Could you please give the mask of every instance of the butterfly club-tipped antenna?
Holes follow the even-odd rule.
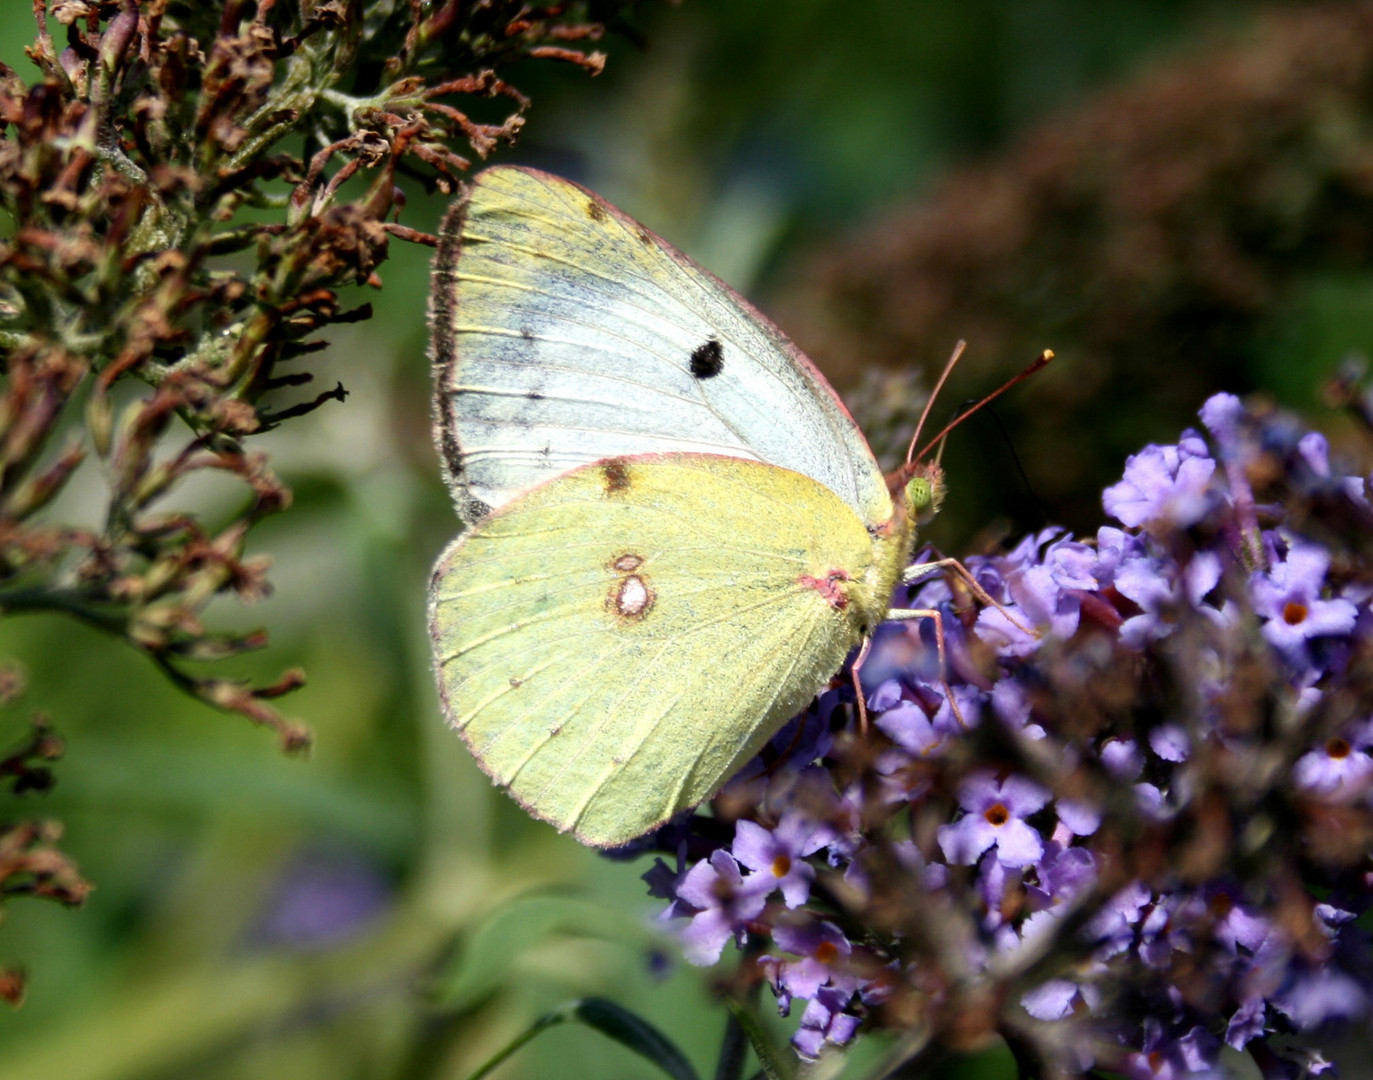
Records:
[[[907,464],[923,461],[927,454],[944,440],[954,428],[1012,388],[1041,370],[1053,360],[1055,355],[1051,349],[1044,349],[1029,365],[998,388],[958,414],[916,454],[914,450],[920,435],[919,425],[911,441],[907,456]],[[952,367],[962,352],[964,343],[960,341],[935,388],[921,418],[921,425],[930,409],[930,405]]]

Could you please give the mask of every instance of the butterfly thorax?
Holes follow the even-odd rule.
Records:
[[[928,523],[937,512],[944,493],[943,471],[937,463],[908,465],[892,476],[892,512],[889,519],[872,530],[872,561],[861,585],[855,581],[848,589],[848,597],[855,607],[855,625],[862,636],[884,619],[889,608],[891,594],[911,560],[920,525]]]

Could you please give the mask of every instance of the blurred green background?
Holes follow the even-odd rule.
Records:
[[[275,594],[255,609],[219,608],[224,623],[267,626],[273,645],[250,670],[265,678],[300,663],[310,684],[282,705],[315,728],[317,748],[306,761],[281,757],[267,734],[184,699],[137,657],[60,617],[0,621],[0,653],[27,669],[29,694],[0,715],[0,739],[17,740],[32,712],[45,712],[68,742],[55,790],[41,801],[0,802],[0,816],[40,813],[66,821],[65,846],[97,888],[81,911],[21,900],[5,907],[0,959],[29,965],[29,996],[20,1010],[0,1009],[0,1076],[10,1079],[461,1077],[545,1010],[579,994],[604,994],[637,1009],[677,1040],[707,1077],[724,1022],[705,982],[654,939],[639,865],[609,862],[530,820],[490,786],[438,718],[422,617],[426,573],[456,524],[429,440],[424,314],[429,250],[393,241],[373,321],[338,331],[315,367],[324,386],[340,379],[352,395],[257,441],[295,492],[295,507],[255,531],[250,550],[273,557]],[[796,307],[825,251],[881,231],[885,215],[934,193],[950,170],[1010,153],[1025,133],[1158,65],[1246,35],[1257,6],[1216,0],[828,0],[690,0],[678,7],[647,7],[635,24],[648,46],[607,39],[608,69],[594,80],[568,66],[532,64],[509,77],[535,101],[518,153],[502,158],[545,166],[592,186],[774,312]],[[1204,389],[1266,389],[1305,405],[1322,370],[1373,339],[1368,272],[1347,263],[1314,269],[1257,315],[1254,327],[1223,369],[1239,383]],[[503,1066],[502,1077],[648,1077],[649,1066],[584,1028],[551,1030]],[[1034,513],[996,504],[992,478],[1014,475],[1013,458],[959,465],[954,441],[947,546],[995,526],[1008,534],[1039,525]],[[1181,406],[1168,399],[1135,421],[1097,415],[1129,445],[1176,436],[1202,398]],[[28,5],[16,5],[0,28],[0,57],[27,76]],[[1031,358],[1014,350],[983,357],[954,399],[986,389]],[[1073,526],[1091,529],[1096,473],[1083,473],[1078,488],[1051,500]],[[443,201],[412,190],[403,222],[432,231]],[[1105,458],[1065,425],[1058,451]],[[833,1066],[860,1076],[875,1047]],[[862,363],[837,372],[841,390],[859,387]],[[1176,373],[1161,362],[1146,379],[1167,389]],[[217,492],[186,493],[213,511]],[[951,337],[911,363],[948,353]],[[1364,138],[1335,124],[1331,140]],[[1033,442],[1015,448],[1028,461],[1041,451]],[[1120,457],[1094,463],[1118,476]],[[997,442],[994,426],[968,441]]]

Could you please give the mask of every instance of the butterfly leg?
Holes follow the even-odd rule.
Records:
[[[872,641],[872,636],[865,636],[862,640],[859,653],[850,668],[850,672],[856,694],[856,700],[858,708],[859,726],[860,735],[867,736],[867,712],[864,695],[859,675],[863,664],[870,652]]]
[[[886,614],[887,619],[905,621],[927,618],[934,621],[940,682],[960,727],[967,727],[958,705],[955,695],[946,675],[947,667],[944,627],[941,612],[935,609],[891,609]],[[870,650],[872,638],[868,637],[863,640],[859,655],[852,666],[852,670],[859,708],[860,732],[866,735],[867,719],[865,702],[858,676],[860,669]]]
[[[969,570],[957,558],[945,557],[930,562],[918,564],[907,568],[902,574],[902,584],[912,584],[939,571],[950,570],[965,583],[978,601],[999,611],[1018,629],[1034,638],[1038,638],[1038,631],[1025,625],[1010,612],[1005,606],[990,595],[974,578]],[[891,612],[888,617],[898,617],[895,612]]]

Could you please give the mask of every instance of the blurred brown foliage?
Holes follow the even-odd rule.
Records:
[[[1049,519],[1088,531],[1099,518],[1099,494],[1145,437],[1169,437],[1214,390],[1252,390],[1246,370],[1256,334],[1305,273],[1364,269],[1373,250],[1373,2],[1342,2],[1261,9],[1245,32],[1213,35],[1077,110],[1044,123],[1004,157],[955,172],[930,198],[816,258],[797,274],[801,284],[779,320],[837,378],[876,366],[888,373],[867,379],[855,404],[877,446],[909,434],[909,372],[936,367],[959,337],[970,343],[958,384],[992,384],[1050,346],[1060,355],[1056,365],[996,405]],[[949,453],[971,459],[951,471],[955,508],[967,498],[1001,509],[1025,501],[1025,489],[998,437],[955,437]]]
[[[343,0],[33,0],[35,81],[0,64],[0,405],[0,612],[61,611],[127,641],[194,697],[274,729],[289,750],[309,745],[309,730],[283,717],[270,702],[303,682],[297,670],[266,686],[201,671],[201,665],[265,646],[265,633],[215,632],[203,619],[207,604],[227,594],[249,603],[268,592],[267,559],[245,554],[248,533],[260,519],[290,507],[290,496],[251,437],[345,396],[342,385],[303,399],[295,395],[315,377],[301,362],[328,345],[318,334],[329,326],[369,318],[369,305],[345,309],[338,290],[349,285],[374,285],[391,237],[432,244],[433,238],[394,223],[406,203],[400,182],[448,192],[469,166],[518,133],[530,101],[496,72],[516,60],[548,59],[599,72],[604,57],[583,47],[603,34],[600,18],[619,19],[635,2],[532,4],[510,0],[387,0],[365,4]],[[78,903],[85,887],[52,847],[61,826],[0,820],[0,900],[21,890]],[[242,484],[234,504],[209,516],[177,507],[193,478],[226,473]],[[43,728],[0,765],[30,791],[57,743]],[[97,472],[102,506],[59,499],[82,468]]]

